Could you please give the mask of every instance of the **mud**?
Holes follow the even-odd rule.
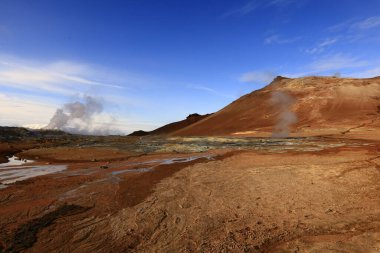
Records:
[[[198,163],[202,163],[210,161],[210,157],[203,157],[197,158],[189,157],[189,158],[177,163],[170,160],[165,160],[171,162],[162,163],[151,170],[145,170],[143,174],[139,174],[141,173],[131,175],[119,183],[119,189],[117,193],[119,197],[118,201],[122,207],[131,207],[136,205],[140,203],[148,196],[152,193],[155,186],[163,179],[171,176],[177,172],[184,168]],[[213,158],[214,161],[223,159],[232,155],[232,153],[226,153],[226,154]]]
[[[58,173],[47,174],[8,184],[6,188],[0,190],[0,243],[3,252],[339,252],[378,252],[380,243],[380,142],[362,139],[338,138],[331,136],[323,137],[278,139],[230,137],[140,138],[126,139],[122,137],[73,139],[64,145],[48,143],[37,148],[32,144],[30,148],[11,153],[20,157],[33,159],[35,163],[19,165],[25,170],[33,166],[46,166],[67,165],[67,169]]]
[[[7,185],[20,181],[27,180],[27,179],[35,177],[54,173],[58,173],[62,171],[66,170],[67,166],[65,165],[42,165],[28,166],[24,166],[18,165],[20,166],[5,166],[1,168],[0,169],[0,185]]]

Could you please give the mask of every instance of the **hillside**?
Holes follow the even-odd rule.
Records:
[[[266,136],[272,135],[278,125],[285,123],[280,121],[288,120],[290,136],[307,136],[331,134],[350,134],[359,132],[365,135],[372,135],[379,130],[380,126],[379,118],[380,114],[380,77],[364,79],[326,77],[312,77],[294,78],[277,77],[266,87],[243,96],[219,111],[208,117],[173,133],[178,136],[233,135]],[[286,96],[277,101],[275,93]]]
[[[165,135],[170,134],[189,126],[201,120],[206,118],[212,114],[201,115],[196,113],[192,114],[190,114],[186,119],[181,121],[175,122],[168,124],[149,132],[147,131],[141,131],[143,130],[136,131],[130,134],[129,136],[136,136],[157,135]]]

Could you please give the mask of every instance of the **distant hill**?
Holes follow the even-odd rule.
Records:
[[[140,130],[132,133],[128,136],[137,136],[156,135],[166,135],[171,134],[182,129],[202,120],[210,116],[211,114],[202,115],[196,113],[192,114],[191,114],[184,120],[168,124],[149,132]]]
[[[0,126],[0,140],[23,140],[23,139],[32,137],[35,138],[42,138],[40,137],[49,138],[58,138],[63,136],[67,136],[71,135],[67,133],[59,130],[35,129],[29,129],[21,127],[16,127]]]

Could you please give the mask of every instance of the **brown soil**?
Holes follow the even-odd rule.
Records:
[[[128,207],[132,207],[138,204],[148,196],[153,193],[153,189],[157,183],[159,183],[163,179],[171,176],[175,173],[186,167],[199,163],[208,162],[208,158],[200,158],[191,162],[172,164],[168,169],[168,165],[160,165],[156,167],[153,171],[149,171],[145,173],[131,175],[127,177],[124,177],[124,179],[119,185],[119,189],[117,193],[119,197],[119,203],[123,206]],[[217,156],[212,160],[222,160],[232,155],[237,152],[231,152],[221,155]]]
[[[314,151],[306,146],[302,149],[276,149],[269,147],[265,150],[237,150],[226,149],[194,154],[155,153],[142,155],[134,155],[118,149],[100,149],[95,147],[39,149],[40,162],[61,160],[70,165],[67,171],[60,173],[42,176],[23,181],[0,190],[0,251],[11,252],[306,252],[380,252],[380,143],[353,140],[350,145],[332,147],[333,142],[341,144],[342,140],[330,139],[314,140],[325,146],[324,150]],[[214,155],[214,159],[199,158],[195,161],[160,165],[160,160],[183,157]],[[111,174],[118,171],[137,170],[144,167],[155,167],[150,172]],[[36,155],[37,150],[30,150],[22,154]],[[95,154],[100,157],[99,161],[89,162]],[[150,160],[151,164],[138,164]],[[103,164],[108,169],[100,169]]]

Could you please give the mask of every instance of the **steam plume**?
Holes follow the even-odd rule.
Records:
[[[276,125],[275,124],[274,130],[271,137],[284,138],[289,136],[289,129],[291,125],[297,122],[297,117],[291,110],[291,106],[295,103],[295,99],[290,95],[282,91],[276,91],[272,93],[272,95],[270,101],[271,104],[276,107],[276,108],[279,112]]]
[[[59,108],[51,119],[49,123],[46,127],[48,129],[57,129],[66,131],[71,133],[78,134],[108,135],[119,131],[110,128],[111,122],[104,122],[104,121],[100,124],[95,123],[95,118],[99,116],[103,111],[103,103],[101,99],[86,95],[79,101],[64,104],[62,108]]]

